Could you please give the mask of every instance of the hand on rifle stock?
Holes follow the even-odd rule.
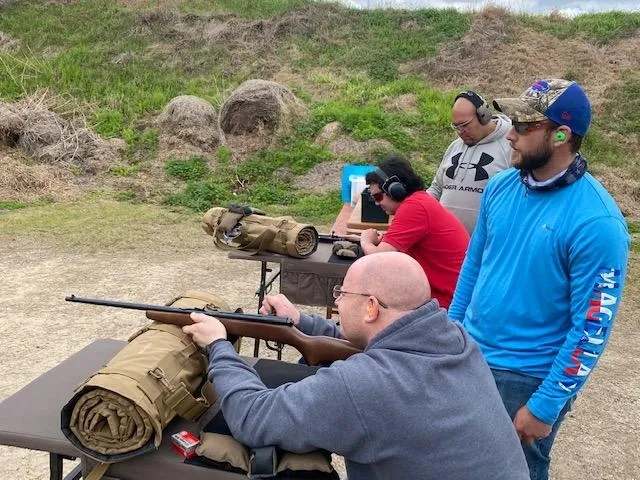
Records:
[[[183,332],[192,336],[195,343],[202,348],[206,348],[211,343],[219,339],[227,339],[227,332],[225,326],[215,317],[199,313],[191,313],[190,317],[194,324],[182,327]]]

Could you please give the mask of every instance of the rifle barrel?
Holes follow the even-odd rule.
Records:
[[[128,309],[183,314],[188,315],[193,312],[202,313],[211,316],[236,320],[247,320],[259,323],[289,326],[293,326],[294,322],[290,318],[272,315],[248,314],[236,312],[228,312],[212,309],[192,307],[181,308],[161,305],[145,304],[104,299],[81,297],[72,295],[65,297],[65,301]]]
[[[359,238],[354,238],[356,237],[350,238],[345,236],[341,236],[333,234],[318,234],[318,237],[319,241],[327,242],[348,241],[355,243],[360,243],[360,242]]]

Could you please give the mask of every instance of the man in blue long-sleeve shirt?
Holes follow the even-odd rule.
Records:
[[[590,103],[583,89],[574,82],[555,79],[537,81],[518,98],[495,99],[494,107],[512,119],[513,126],[507,136],[513,148],[512,160],[513,168],[499,174],[490,181],[483,195],[478,220],[449,311],[450,318],[461,321],[480,346],[491,369],[502,397],[523,445],[532,480],[547,479],[551,448],[560,423],[600,357],[608,340],[620,302],[625,276],[630,239],[625,220],[611,196],[586,170],[586,161],[578,150],[592,120]]]

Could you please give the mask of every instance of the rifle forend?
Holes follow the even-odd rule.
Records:
[[[247,314],[235,312],[228,312],[211,309],[194,307],[186,308],[108,300],[71,296],[64,297],[66,301],[127,309],[144,310],[147,318],[154,321],[182,326],[193,324],[189,313],[196,312],[215,317],[223,324],[230,335],[251,337],[290,345],[297,349],[309,365],[313,365],[336,360],[343,360],[356,353],[361,353],[360,349],[346,340],[323,336],[309,336],[297,329],[290,318],[271,315]]]

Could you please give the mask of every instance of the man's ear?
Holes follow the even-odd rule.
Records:
[[[367,301],[366,311],[367,313],[367,317],[365,321],[367,322],[371,322],[375,320],[378,316],[378,309],[373,298],[370,297]]]

